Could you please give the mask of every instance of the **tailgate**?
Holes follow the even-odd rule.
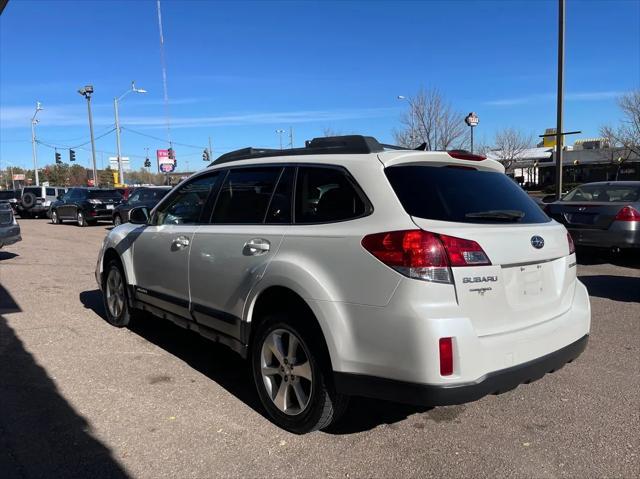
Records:
[[[576,280],[575,255],[570,256],[566,228],[554,222],[531,225],[496,225],[440,224],[417,218],[413,218],[417,225],[426,230],[475,241],[481,246],[491,261],[490,266],[469,266],[452,268],[458,301],[466,316],[470,318],[479,336],[501,333],[523,328],[552,319],[568,311],[571,305]],[[543,240],[543,247],[535,248],[533,243],[540,245],[539,237]]]

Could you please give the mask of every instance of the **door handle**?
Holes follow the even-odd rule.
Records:
[[[171,246],[171,250],[174,251],[183,249],[189,246],[190,242],[189,238],[185,236],[178,236],[172,241]]]
[[[270,243],[268,240],[260,238],[254,238],[245,243],[243,249],[243,254],[249,256],[254,256],[261,255],[267,253],[270,249]]]

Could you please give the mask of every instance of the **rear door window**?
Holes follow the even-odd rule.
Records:
[[[263,223],[274,189],[282,171],[282,167],[259,167],[255,168],[241,168],[230,170],[220,190],[213,212],[212,222],[222,224],[259,224]]]
[[[360,217],[367,213],[369,209],[362,196],[357,190],[354,183],[345,170],[338,168],[318,167],[313,166],[309,167],[299,167],[296,184],[296,199],[295,224],[326,223],[343,221]]]
[[[465,223],[500,223],[511,222],[521,224],[543,223],[551,221],[529,196],[512,180],[503,173],[495,172],[436,166],[404,165],[385,168],[385,173],[395,192],[407,213],[413,216],[426,219]]]
[[[55,188],[46,188],[46,196],[56,196],[56,192]]]
[[[122,198],[121,194],[117,190],[113,189],[114,190],[88,190],[88,197],[91,199],[104,199],[121,200]]]

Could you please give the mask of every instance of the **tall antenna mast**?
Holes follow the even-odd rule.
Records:
[[[161,6],[160,0],[157,0],[157,9],[159,30],[161,62],[163,83],[164,98],[165,116],[167,132],[167,140],[170,147],[172,146],[171,135],[170,113],[169,108],[169,101],[167,83],[166,64],[164,46],[164,41],[162,21]]]

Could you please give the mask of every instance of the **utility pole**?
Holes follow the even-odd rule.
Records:
[[[212,162],[213,160],[213,154],[211,138],[209,135],[208,139],[209,143],[209,158]]]
[[[555,190],[556,201],[562,198],[562,185],[563,145],[563,88],[564,66],[564,56],[565,38],[564,34],[565,18],[565,0],[558,0],[558,49],[557,94],[557,113],[556,136],[556,192]]]
[[[290,125],[289,132],[289,145],[292,150],[294,147],[294,140],[293,129]]]
[[[38,100],[36,103],[36,109],[34,114],[31,120],[32,144],[32,151],[34,167],[35,182],[36,186],[39,186],[39,176],[37,164],[37,153],[35,131],[35,125],[40,121],[36,119],[38,112],[42,110],[41,104]]]
[[[116,149],[118,172],[118,180],[120,184],[124,184],[123,171],[121,157],[121,150],[120,129],[119,118],[118,103],[118,99],[114,98],[115,125],[116,135]]]
[[[99,187],[99,182],[97,173],[96,160],[95,143],[93,127],[91,105],[91,96],[94,91],[93,85],[86,85],[86,86],[78,90],[78,93],[85,97],[87,101],[89,123],[91,144],[92,148],[92,159],[93,173],[94,187]]]

